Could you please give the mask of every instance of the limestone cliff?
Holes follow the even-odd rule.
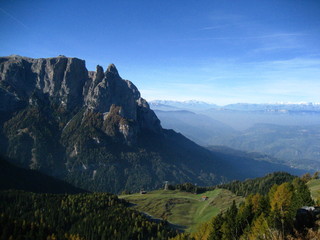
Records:
[[[51,105],[54,104],[69,111],[76,109],[84,108],[88,111],[99,112],[107,116],[112,106],[117,106],[120,110],[118,114],[123,118],[128,120],[130,124],[122,123],[118,122],[118,130],[123,136],[128,145],[136,142],[137,134],[143,129],[147,129],[159,133],[161,132],[160,122],[145,100],[141,98],[140,93],[134,84],[127,80],[123,80],[120,76],[114,64],[109,65],[105,73],[101,66],[97,66],[96,72],[88,72],[85,66],[85,61],[77,58],[70,58],[63,56],[52,58],[46,58],[34,59],[14,55],[0,58],[0,110],[7,112],[11,112],[16,110],[20,107],[30,104],[35,104],[34,95],[36,95],[42,99],[47,97]]]

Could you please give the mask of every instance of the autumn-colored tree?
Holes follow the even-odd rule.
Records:
[[[210,234],[212,231],[212,224],[209,223],[211,222],[206,222],[202,224],[201,224],[199,228],[198,227],[198,231],[193,234],[192,233],[192,237],[196,240],[206,240],[208,239]]]
[[[284,183],[279,186],[278,186],[271,199],[270,200],[271,212],[274,223],[276,228],[281,230],[283,237],[288,231],[288,230],[292,229],[293,223],[293,219],[295,214],[295,210],[293,210],[292,206],[294,194],[294,189],[291,183]]]
[[[269,207],[270,209],[269,203],[267,197],[264,196],[260,194],[254,194],[256,195],[252,195],[251,200],[252,205],[252,209],[255,215],[255,216],[259,216],[263,213],[268,214],[270,210]]]
[[[271,239],[272,237],[272,231],[265,216],[266,215],[262,213],[259,217],[255,219],[252,225],[250,232],[247,236],[246,238],[250,240]]]

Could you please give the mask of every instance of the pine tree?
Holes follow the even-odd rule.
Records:
[[[221,240],[223,232],[222,234],[221,228],[224,222],[223,214],[221,213],[220,213],[215,217],[213,218],[212,223],[212,231],[209,235],[208,239],[211,240]]]

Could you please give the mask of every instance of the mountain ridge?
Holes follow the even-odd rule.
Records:
[[[274,168],[271,166],[255,173],[254,166],[239,172],[235,156],[228,162],[223,154],[214,154],[172,130],[163,129],[158,118],[132,82],[121,78],[116,68],[112,63],[105,72],[98,64],[96,72],[87,71],[84,60],[64,57],[35,59],[14,56],[0,58],[0,97],[3,101],[0,110],[0,153],[9,158],[16,164],[23,167],[40,171],[67,181],[72,184],[90,191],[106,191],[117,193],[125,190],[134,191],[160,188],[165,180],[173,183],[192,182],[201,185],[211,185],[235,179],[259,176]]]

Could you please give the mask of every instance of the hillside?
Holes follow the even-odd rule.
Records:
[[[0,155],[0,190],[7,190],[12,189],[38,193],[58,193],[63,194],[65,193],[72,194],[88,192],[82,189],[77,188],[72,185],[68,183],[52,177],[46,175],[34,170],[24,169],[16,166],[8,162],[2,157]]]
[[[200,224],[207,221],[220,212],[225,210],[232,205],[233,200],[240,204],[243,199],[234,195],[230,191],[223,189],[219,189],[210,191],[200,194],[196,194],[178,191],[179,190],[160,190],[149,192],[145,194],[140,194],[140,193],[128,195],[120,195],[119,197],[128,201],[134,204],[132,208],[150,215],[155,218],[166,219],[177,228],[190,232],[195,231]],[[208,200],[202,200],[202,196],[208,197]]]
[[[314,208],[311,213],[301,209],[304,206],[314,206],[310,192],[304,180],[296,178],[283,182],[273,186],[269,189],[265,189],[262,194],[258,193],[248,195],[242,203],[238,206],[234,204],[226,211],[214,217],[202,225],[195,233],[189,234],[181,234],[174,239],[190,239],[191,236],[197,239],[212,239],[216,240],[227,239],[284,239],[288,240],[299,239],[309,240],[319,238],[319,217],[315,216],[319,214],[319,208]],[[259,182],[263,185],[262,179],[253,179],[254,182]],[[280,179],[277,176],[274,180],[272,176],[267,178],[272,181]],[[242,184],[247,185],[244,181]]]
[[[320,131],[319,125],[303,126],[285,126],[270,124],[257,124],[252,127],[244,131],[230,140],[229,145],[230,147],[246,151],[259,152],[270,155],[276,158],[283,160],[287,165],[310,170],[320,170],[319,158],[320,148]]]
[[[89,193],[69,195],[63,194],[40,194],[18,191],[0,191],[0,229],[0,235],[1,239],[34,239],[32,240],[52,239],[78,240],[91,239],[166,239],[175,235],[177,233],[169,227],[166,222],[154,222],[142,214],[127,207],[127,202],[117,198],[117,196],[106,193]]]
[[[274,172],[276,173],[267,174],[266,176],[258,178],[251,179],[247,179],[244,181],[235,181],[228,183],[219,185],[218,187],[221,188],[230,190],[230,191],[239,196],[247,197],[248,196],[254,194],[258,194],[265,195],[269,192],[273,185],[279,185],[284,183],[287,182],[293,181],[296,177],[285,172]]]

